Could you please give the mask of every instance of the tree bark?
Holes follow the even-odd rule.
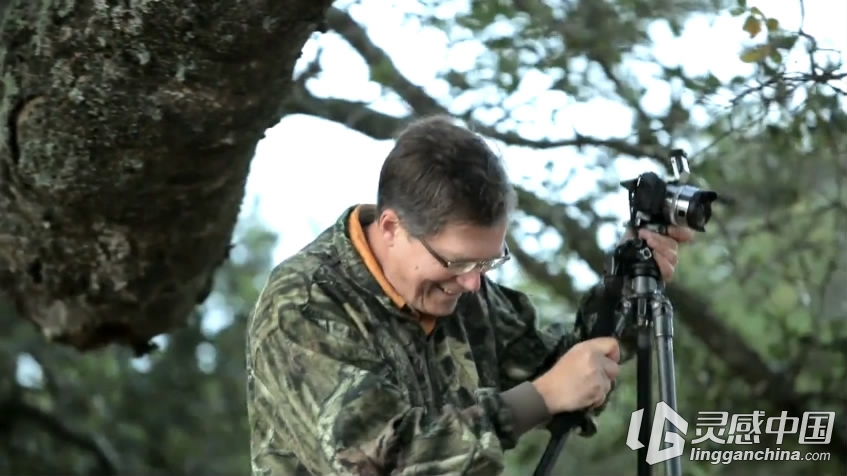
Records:
[[[35,323],[46,337],[84,351],[119,342],[143,353],[151,337],[180,327],[193,308],[207,296],[215,268],[226,258],[253,152],[266,129],[278,122],[291,87],[293,67],[308,36],[320,27],[331,0],[303,0],[238,2],[234,0],[139,0],[134,2],[18,0],[2,6],[0,136],[0,286],[14,302],[20,316]]]

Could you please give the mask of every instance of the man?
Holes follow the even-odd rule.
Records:
[[[401,134],[381,170],[376,206],[352,206],[312,243],[274,268],[256,305],[247,333],[248,391],[253,475],[271,476],[347,474],[368,475],[495,475],[504,470],[504,451],[513,448],[523,433],[548,421],[552,414],[597,408],[604,404],[618,370],[620,355],[617,341],[610,337],[614,291],[597,286],[583,300],[573,332],[557,336],[538,329],[535,311],[525,294],[492,282],[483,274],[510,259],[505,237],[516,198],[501,162],[479,137],[444,118],[429,118],[414,124]],[[676,264],[676,240],[659,235],[646,235],[667,281]],[[690,232],[674,229],[677,242],[689,240]]]

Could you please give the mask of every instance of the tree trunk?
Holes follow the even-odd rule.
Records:
[[[119,2],[100,0],[14,0],[0,7],[2,11],[0,135],[0,286],[14,302],[20,316],[35,323],[48,338],[86,351],[117,342],[144,352],[151,337],[178,328],[196,305],[207,297],[215,268],[226,258],[253,152],[266,129],[278,122],[291,87],[293,67],[307,38],[321,25],[330,0],[251,1],[219,0],[142,0]]]

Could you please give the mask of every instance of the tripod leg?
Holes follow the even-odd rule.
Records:
[[[652,356],[650,328],[649,323],[639,328],[637,338],[636,394],[637,404],[636,408],[643,409],[643,413],[639,435],[639,440],[646,443],[650,440],[652,416],[652,409],[651,405],[652,397],[652,380],[651,376],[652,366]],[[647,462],[648,445],[638,449],[637,458],[637,476],[651,476],[651,467]]]
[[[566,441],[571,431],[577,429],[583,421],[584,413],[570,412],[556,415],[553,419],[548,427],[550,431],[550,439],[534,471],[533,476],[550,476]]]
[[[673,324],[672,320],[673,312],[670,302],[663,300],[654,302],[654,322],[660,391],[660,397],[671,409],[676,410],[677,406],[673,349]],[[682,476],[681,461],[682,456],[665,460],[665,476]],[[665,431],[672,431],[670,423],[665,421]]]

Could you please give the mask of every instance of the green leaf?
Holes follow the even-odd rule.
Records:
[[[721,81],[713,74],[710,73],[707,77],[705,82],[707,87],[711,90],[714,91],[721,87],[722,85]]]
[[[779,28],[779,21],[774,18],[770,18],[766,20],[766,25],[769,32],[773,32],[778,30]]]
[[[755,63],[761,61],[769,52],[769,47],[766,45],[760,45],[755,47],[746,49],[740,56],[741,61],[748,63]]]
[[[749,34],[751,39],[758,35],[762,28],[761,21],[757,18],[751,15],[746,18],[743,26],[743,30]]]
[[[789,49],[793,48],[799,36],[795,34],[785,34],[782,30],[769,36],[769,40],[774,48],[783,49]]]
[[[740,16],[747,12],[746,8],[740,7],[736,7],[730,10],[730,14],[735,17]]]

